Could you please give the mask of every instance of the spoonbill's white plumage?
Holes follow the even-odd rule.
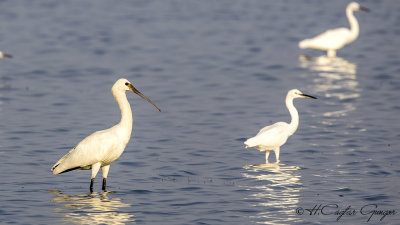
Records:
[[[257,135],[251,138],[247,139],[244,143],[246,146],[246,148],[253,147],[261,151],[266,151],[266,163],[268,163],[268,159],[270,151],[274,151],[276,158],[276,162],[279,162],[280,145],[281,146],[286,143],[288,137],[295,133],[298,127],[299,121],[299,117],[298,112],[294,106],[293,103],[294,98],[311,98],[316,99],[316,97],[304,94],[300,91],[296,89],[292,89],[287,93],[286,100],[286,106],[289,111],[291,116],[291,120],[290,124],[283,122],[278,122],[272,125],[264,127],[259,131]]]
[[[114,97],[118,104],[121,111],[121,119],[118,124],[108,129],[95,132],[84,139],[75,147],[70,152],[64,156],[52,167],[53,175],[68,172],[74,170],[87,170],[92,169],[90,191],[93,192],[93,185],[94,179],[100,168],[102,169],[103,181],[102,189],[106,190],[106,180],[111,163],[118,159],[124,150],[131,137],[132,125],[133,121],[131,108],[126,95],[126,91],[130,91],[137,94],[155,106],[160,111],[159,107],[141,93],[126,79],[119,79],[113,86],[111,90]]]
[[[368,12],[370,10],[361,6],[357,2],[352,2],[347,5],[346,11],[346,15],[350,24],[350,29],[343,27],[344,28],[339,28],[328,30],[321,34],[315,37],[308,39],[302,40],[304,41],[299,42],[299,47],[303,49],[307,48],[312,49],[327,51],[327,55],[331,57],[335,57],[337,50],[354,41],[358,37],[359,33],[359,25],[357,20],[353,13],[360,10]]]
[[[5,53],[0,51],[0,58],[12,58],[12,55]]]

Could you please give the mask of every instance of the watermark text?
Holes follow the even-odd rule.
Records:
[[[317,204],[312,207],[304,208],[299,206],[296,210],[296,214],[299,215],[317,216],[320,215],[324,216],[331,215],[337,216],[335,221],[339,221],[345,217],[350,216],[355,216],[359,215],[365,218],[366,222],[375,221],[382,221],[388,216],[393,216],[397,214],[397,211],[394,209],[382,209],[376,204],[367,204],[361,207],[357,208],[350,205],[345,207],[341,207],[337,204]]]

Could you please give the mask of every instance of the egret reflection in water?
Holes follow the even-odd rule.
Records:
[[[250,202],[254,202],[254,207],[261,208],[262,212],[257,214],[253,219],[258,223],[273,224],[290,224],[294,222],[300,221],[300,218],[295,215],[295,210],[298,206],[302,184],[300,181],[299,167],[275,163],[266,163],[268,164],[249,165],[245,166],[246,172],[242,173],[243,177],[251,179],[254,179],[254,182],[249,182],[255,185],[243,187],[249,190],[251,194],[247,197]]]
[[[335,99],[341,102],[339,108],[338,107],[337,101],[333,101],[327,100],[323,102],[328,105],[332,105],[333,109],[334,110],[323,113],[325,117],[340,117],[345,116],[351,111],[355,110],[354,100],[360,97],[360,89],[358,88],[357,73],[357,65],[339,57],[332,57],[322,56],[314,58],[302,56],[300,58],[300,65],[301,67],[309,70],[314,73],[313,82],[314,82],[313,89],[315,93],[328,99]]]
[[[107,197],[108,192],[77,195],[70,196],[62,193],[56,190],[51,190],[50,192],[55,195],[51,200],[58,205],[54,208],[54,212],[63,214],[63,221],[70,223],[81,224],[118,224],[135,223],[135,217],[132,213],[123,212],[122,208],[128,208],[132,205],[124,203],[118,198],[111,198]]]

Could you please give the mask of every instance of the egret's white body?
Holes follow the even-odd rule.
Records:
[[[5,53],[0,51],[0,58],[12,58],[12,55]]]
[[[53,174],[55,175],[73,170],[87,170],[92,169],[91,183],[90,188],[91,192],[93,192],[93,181],[100,168],[102,169],[103,181],[103,190],[105,190],[107,176],[111,163],[118,159],[121,155],[130,139],[131,135],[133,121],[131,108],[126,96],[126,91],[132,91],[145,99],[155,106],[159,110],[160,110],[152,101],[147,98],[136,89],[132,85],[127,79],[119,79],[113,86],[111,90],[114,97],[118,104],[121,111],[121,119],[118,124],[108,129],[95,132],[84,139],[67,154],[60,159],[52,168]]]
[[[272,125],[262,128],[254,137],[247,139],[244,143],[246,146],[246,148],[253,147],[261,151],[266,151],[266,163],[268,163],[268,159],[270,151],[274,151],[276,158],[276,162],[280,162],[279,161],[280,146],[284,145],[287,141],[288,137],[295,133],[298,127],[299,123],[299,117],[298,112],[294,106],[293,103],[294,98],[316,98],[312,96],[304,94],[300,91],[296,89],[292,89],[287,93],[286,100],[286,106],[289,111],[291,116],[291,120],[290,124],[283,122],[278,122]]]
[[[315,37],[308,39],[302,40],[304,41],[299,42],[299,47],[303,49],[307,48],[312,49],[327,51],[327,55],[331,57],[335,57],[337,50],[342,48],[346,45],[354,41],[358,37],[359,33],[359,25],[357,20],[354,15],[354,11],[358,11],[361,10],[366,11],[370,11],[366,8],[362,7],[356,2],[351,2],[346,9],[346,15],[350,24],[350,29],[345,27],[333,29],[328,30],[321,34]]]

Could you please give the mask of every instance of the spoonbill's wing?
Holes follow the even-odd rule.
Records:
[[[91,169],[91,165],[92,165],[98,162],[102,162],[106,157],[108,151],[114,147],[116,138],[113,138],[113,133],[108,130],[101,130],[103,131],[98,131],[90,135],[80,142],[76,147],[71,150],[56,163],[52,168],[53,174],[55,175],[61,173],[66,172],[77,169]]]

